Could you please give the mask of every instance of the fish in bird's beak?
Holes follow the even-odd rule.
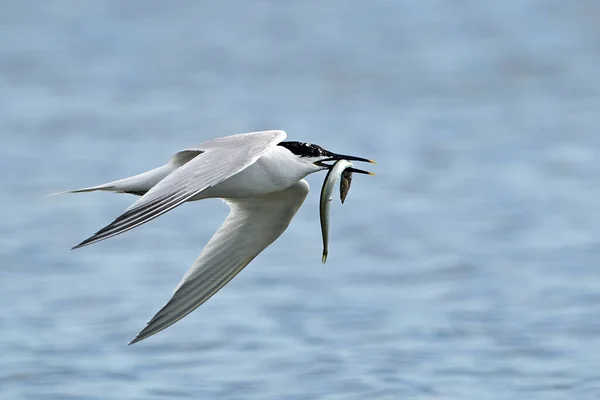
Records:
[[[352,173],[358,173],[362,174],[375,175],[374,173],[356,168],[351,166],[344,169],[340,178],[340,198],[343,205],[350,188],[352,179]],[[328,158],[315,162],[314,164],[321,167],[325,167],[331,171],[335,164],[341,160],[354,161],[367,162],[376,164],[376,162],[372,160],[360,157],[330,153]],[[327,161],[334,161],[334,164],[330,165],[325,163]]]
[[[352,179],[352,172],[374,175],[373,173],[354,168],[353,165],[347,158],[352,158],[359,161],[374,162],[370,160],[348,156],[338,156],[343,158],[336,159],[333,165],[325,164],[321,162],[316,162],[315,165],[322,166],[329,169],[322,186],[320,200],[320,217],[323,242],[322,262],[326,263],[328,252],[329,216],[329,212],[332,192],[337,181],[340,180],[340,199],[343,204],[349,191]],[[323,161],[331,161],[335,158],[331,158]]]

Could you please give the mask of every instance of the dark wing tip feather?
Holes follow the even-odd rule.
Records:
[[[134,344],[144,339],[142,336],[141,338],[139,334],[127,344],[129,346]]]
[[[155,324],[159,318],[160,311],[162,311],[166,306],[158,312],[134,338],[127,345],[131,345],[143,340],[161,331],[170,325],[158,328]]]
[[[103,228],[98,231],[93,235],[72,248],[71,250],[73,250],[101,241],[117,234],[116,232],[112,235],[109,232],[113,230],[113,228],[128,217],[132,215],[132,210],[122,214],[118,217],[112,222]]]
[[[143,340],[155,334],[164,329],[164,328],[157,330],[155,324],[157,318],[160,313],[161,309],[146,325],[127,345],[131,345]]]
[[[173,201],[177,196],[172,195],[168,196],[163,196],[153,201],[125,212],[118,217],[112,222],[98,231],[93,235],[71,249],[73,250],[107,239],[134,228],[159,216],[173,207]]]
[[[186,287],[185,283],[183,286],[178,289],[164,306],[149,320],[144,328],[138,333],[134,339],[130,341],[128,345],[134,344],[158,333],[164,330],[182,319],[207,300],[210,296],[187,304],[185,308],[172,315],[173,318],[166,318],[170,316],[173,307],[178,298],[182,293],[181,289]]]
[[[88,245],[94,240],[95,236],[95,235],[91,237],[72,247],[71,250],[75,250]]]
[[[136,343],[156,334],[170,326],[182,318],[190,312],[185,313],[175,320],[167,324],[161,324],[160,322],[166,315],[168,310],[171,306],[176,295],[176,293],[147,323],[145,327],[127,344],[131,345]]]

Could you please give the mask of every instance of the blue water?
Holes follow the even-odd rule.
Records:
[[[591,0],[424,1],[128,1],[0,1],[0,159],[2,191],[0,195],[0,399],[25,399],[596,399],[600,397],[600,79],[599,3]],[[318,191],[325,174],[308,177],[313,190],[286,233],[205,305],[169,329],[130,348],[126,344],[170,296],[176,284],[228,212],[219,200],[189,204],[122,236],[73,252],[68,249],[112,220],[130,204],[134,197],[101,193],[46,198],[43,194],[110,181],[161,165],[175,152],[213,137],[262,129],[286,129],[290,139],[315,142],[330,150],[377,159],[376,177],[356,176],[346,204],[333,203],[330,254],[327,265],[320,264],[321,241],[318,219]]]

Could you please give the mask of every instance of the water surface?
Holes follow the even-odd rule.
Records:
[[[600,392],[600,269],[600,171],[598,113],[600,106],[598,5],[592,1],[445,1],[211,2],[35,1],[3,2],[0,18],[0,159],[2,174],[0,240],[0,397],[8,399],[148,399],[183,398],[256,399],[597,399]],[[173,327],[135,346],[125,346],[169,297],[178,281],[227,214],[227,206],[216,200],[184,206],[134,231],[73,253],[68,249],[115,218],[134,198],[101,193],[45,198],[46,193],[110,181],[161,165],[178,150],[216,136],[262,129],[286,129],[290,139],[315,142],[331,150],[377,159],[376,178],[357,176],[345,205],[333,204],[329,263],[322,267],[317,193],[325,174],[308,177],[313,190],[287,232],[209,302]]]

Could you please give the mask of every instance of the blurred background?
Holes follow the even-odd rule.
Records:
[[[600,191],[599,124],[600,3],[592,0],[422,1],[176,1],[0,0],[0,157],[2,181],[0,227],[0,399],[155,399],[178,398],[261,399],[597,399],[600,393]],[[289,139],[316,143],[330,150],[376,159],[376,177],[356,176],[346,204],[332,204],[330,256],[322,266],[317,193],[325,174],[309,176],[312,192],[285,234],[206,304],[170,329],[131,347],[125,345],[168,299],[178,281],[229,212],[218,199],[185,206],[122,236],[73,252],[68,249],[111,221],[135,199],[131,196],[97,193],[45,198],[44,194],[106,182],[162,165],[176,151],[214,137],[264,129],[285,129]]]

